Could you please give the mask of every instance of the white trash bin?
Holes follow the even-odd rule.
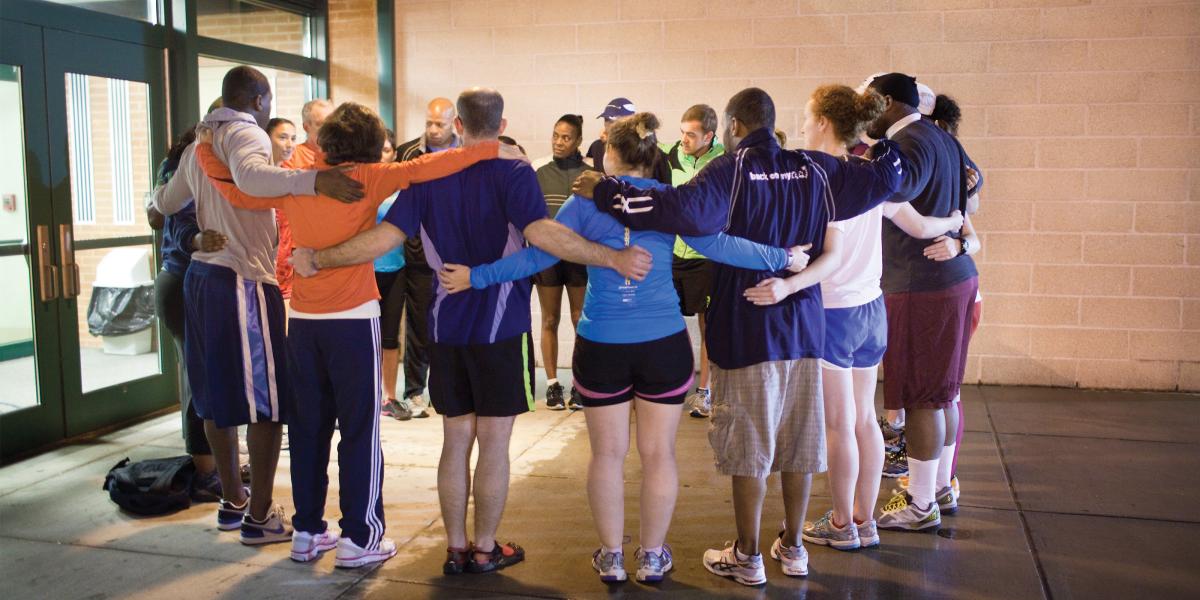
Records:
[[[152,298],[154,281],[152,275],[150,250],[146,248],[127,247],[112,249],[105,255],[97,266],[96,277],[93,283],[93,296],[98,288],[126,288],[130,289],[147,288]],[[136,355],[151,352],[153,345],[154,326],[136,332],[120,335],[101,335],[103,350],[106,354],[121,355]]]

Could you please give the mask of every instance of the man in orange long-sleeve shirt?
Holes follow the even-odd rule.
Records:
[[[318,143],[318,132],[334,108],[333,103],[326,99],[315,99],[304,103],[301,112],[303,129],[306,135],[305,141],[295,147],[292,156],[279,166],[288,169],[298,169],[311,170],[323,163],[323,154]],[[289,260],[294,246],[290,225],[283,211],[276,211],[276,219],[279,231],[279,237],[277,249],[276,274],[282,296],[286,300],[290,299],[294,270]]]
[[[300,562],[314,559],[322,552],[337,547],[337,567],[356,567],[382,561],[395,554],[395,544],[384,536],[384,517],[381,493],[382,465],[379,435],[381,377],[378,293],[371,263],[323,271],[315,277],[294,280],[287,342],[291,380],[297,404],[289,424],[293,500],[296,507],[291,557]],[[239,191],[229,178],[229,171],[205,144],[196,149],[202,166],[224,197],[237,207],[251,209],[277,208],[287,215],[295,242],[305,247],[323,248],[334,245],[374,226],[378,205],[411,182],[431,180],[455,173],[479,161],[498,157],[499,145],[494,143],[439,154],[404,163],[377,164],[385,135],[381,120],[370,109],[348,102],[331,113],[319,136],[324,156],[316,166],[351,165],[345,173],[364,184],[365,199],[349,205],[321,196],[251,197]],[[339,461],[340,473],[341,537],[327,530],[323,517],[327,485],[326,471],[335,419],[340,427]]]

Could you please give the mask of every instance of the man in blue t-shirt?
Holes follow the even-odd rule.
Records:
[[[434,407],[444,418],[444,438],[438,477],[438,492],[449,545],[445,574],[494,571],[521,561],[525,554],[517,544],[497,544],[495,536],[508,492],[509,442],[515,416],[533,409],[533,362],[527,346],[530,329],[530,283],[525,280],[449,296],[435,279],[434,299],[430,309],[430,396]],[[297,248],[293,256],[297,273],[306,277],[318,270],[367,262],[403,243],[407,237],[421,237],[430,268],[437,271],[447,262],[472,266],[489,263],[520,250],[527,240],[564,260],[584,264],[606,266],[634,279],[643,280],[650,267],[650,254],[637,246],[621,251],[588,241],[547,217],[546,206],[533,169],[525,162],[494,160],[481,162],[450,177],[402,190],[382,223],[339,245],[316,252]],[[505,128],[502,97],[495,90],[474,88],[458,96],[455,126],[465,146],[496,140]],[[473,483],[475,504],[475,547],[467,549],[466,508]],[[469,467],[474,442],[479,441],[479,458],[473,482]]]
[[[824,314],[819,286],[813,285],[764,307],[747,301],[743,294],[773,275],[716,264],[706,334],[715,385],[709,436],[719,472],[732,477],[737,541],[726,548],[708,550],[702,559],[707,570],[746,585],[761,585],[767,581],[759,547],[760,516],[769,474],[781,470],[786,520],[785,531],[772,543],[771,556],[781,561],[786,575],[807,575],[807,553],[799,542],[813,474],[826,469],[823,409],[819,365],[824,340]],[[647,189],[590,173],[582,174],[576,184],[578,194],[593,197],[597,207],[633,229],[651,229],[681,235],[706,235],[720,231],[771,246],[786,247],[811,244],[815,259],[822,253],[827,223],[861,214],[893,195],[905,161],[890,141],[876,145],[872,161],[848,160],[817,152],[782,151],[774,134],[775,111],[772,99],[760,88],[747,88],[732,97],[725,109],[724,155],[714,158],[688,182],[675,188]]]

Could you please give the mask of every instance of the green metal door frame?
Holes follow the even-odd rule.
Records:
[[[63,398],[59,365],[61,353],[59,340],[60,322],[58,300],[42,302],[36,293],[44,278],[33,257],[37,251],[35,230],[40,225],[52,229],[50,154],[47,127],[45,74],[42,52],[43,42],[41,28],[0,19],[0,63],[21,67],[22,127],[24,137],[27,231],[27,242],[19,250],[7,245],[5,254],[23,254],[29,266],[29,293],[33,295],[32,306],[35,375],[38,393],[38,405],[0,415],[0,461],[18,452],[62,438],[65,434]],[[58,265],[55,247],[51,242],[52,260]]]
[[[152,177],[155,159],[165,155],[167,134],[163,53],[160,48],[55,30],[45,30],[44,48],[51,162],[55,224],[72,226],[73,218],[67,126],[66,75],[70,73],[146,83],[148,88],[149,135],[151,164],[140,165],[138,171]],[[68,437],[143,415],[178,402],[175,356],[164,350],[172,346],[164,327],[157,327],[157,347],[162,349],[159,374],[84,393],[82,389],[77,298],[63,298],[60,313],[60,342],[66,430]],[[92,247],[115,247],[150,242],[153,238],[146,236],[91,241],[88,245],[76,244],[77,251]],[[154,244],[154,266],[159,266],[161,258],[158,245]]]

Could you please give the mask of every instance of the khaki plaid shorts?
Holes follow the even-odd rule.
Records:
[[[713,401],[709,437],[718,471],[724,475],[765,478],[772,472],[813,473],[826,471],[826,456],[821,371],[818,358],[766,362],[739,369],[726,370],[713,365]]]

